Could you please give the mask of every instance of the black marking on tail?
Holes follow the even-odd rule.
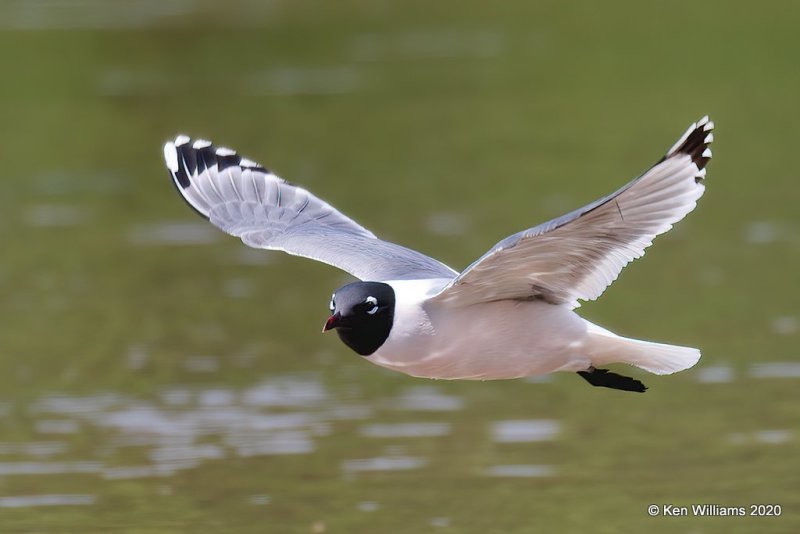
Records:
[[[591,367],[586,371],[577,371],[578,374],[593,386],[636,392],[644,392],[648,389],[643,383],[635,379],[610,372],[606,369],[597,369]]]

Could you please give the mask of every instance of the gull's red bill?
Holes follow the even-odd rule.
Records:
[[[323,333],[335,328],[339,325],[341,316],[337,311],[337,313],[329,317],[326,322],[322,330]]]

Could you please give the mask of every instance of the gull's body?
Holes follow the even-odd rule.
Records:
[[[195,210],[226,232],[254,247],[283,251],[332,264],[363,280],[340,288],[331,299],[331,315],[324,330],[336,329],[344,343],[373,363],[414,376],[447,379],[506,379],[565,371],[577,372],[593,385],[636,391],[647,389],[638,381],[597,368],[612,363],[626,363],[657,374],[669,374],[695,365],[701,353],[696,349],[623,338],[582,318],[575,311],[580,301],[597,299],[627,263],[643,255],[654,237],[665,232],[692,210],[704,190],[705,167],[710,158],[713,124],[705,117],[689,129],[656,165],[616,192],[575,211],[502,240],[461,273],[419,252],[382,240],[306,190],[285,182],[259,165],[237,155],[234,151],[180,136],[165,146],[165,160],[178,190]]]
[[[678,365],[656,359],[656,353],[686,355],[693,364],[700,355],[697,350],[623,338],[582,318],[568,304],[554,305],[541,300],[500,300],[453,309],[428,299],[441,291],[451,280],[432,279],[421,281],[388,281],[398,297],[395,307],[395,324],[384,344],[367,358],[375,364],[414,376],[445,379],[508,379],[547,374],[557,371],[577,371],[617,362],[628,363],[661,374],[678,371],[685,360],[680,359]]]
[[[566,305],[555,306],[539,300],[502,300],[454,309],[426,300],[442,290],[450,280],[435,280],[421,281],[388,281],[399,297],[395,306],[395,324],[386,342],[374,353],[367,357],[373,363],[414,376],[450,379],[505,379],[539,375],[561,370],[583,371],[592,364],[585,351],[589,324]]]

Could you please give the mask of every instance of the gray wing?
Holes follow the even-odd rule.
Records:
[[[659,162],[639,177],[612,194],[566,215],[513,235],[503,240],[471,265],[431,300],[456,305],[465,305],[492,300],[541,298],[552,303],[567,303],[576,308],[579,300],[595,300],[614,281],[627,263],[642,256],[655,237],[667,231],[693,209],[704,190],[705,167],[711,157],[710,144],[713,140],[713,123],[706,117],[692,125]]]
[[[166,143],[164,150],[166,163],[177,189],[192,207],[213,224],[228,233],[241,238],[244,243],[252,247],[284,251],[290,254],[310,258],[335,266],[363,280],[375,281],[432,278],[453,278],[458,273],[436,260],[413,250],[378,239],[375,235],[306,190],[289,183],[252,161],[242,158],[230,149],[218,148],[204,140],[191,141],[187,136],[178,136],[175,141]]]

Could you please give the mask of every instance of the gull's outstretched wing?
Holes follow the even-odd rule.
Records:
[[[175,141],[166,143],[164,150],[165,160],[177,189],[191,206],[213,224],[252,247],[284,251],[290,254],[310,258],[335,266],[363,280],[375,281],[430,278],[454,278],[457,273],[437,260],[410,249],[384,241],[309,192],[278,177],[255,162],[242,158],[230,149],[218,148],[204,140],[191,141],[187,136],[178,136]]]
[[[612,194],[573,212],[504,239],[465,270],[449,286],[430,300],[451,305],[464,305],[495,300],[540,298],[552,303],[565,303],[578,307],[578,300],[595,300],[617,277],[627,263],[642,256],[655,237],[667,231],[693,209],[704,190],[705,167],[711,157],[710,144],[713,140],[713,123],[705,117],[690,127],[660,161],[639,177]]]

